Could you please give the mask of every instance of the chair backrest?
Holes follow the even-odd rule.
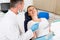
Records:
[[[49,13],[47,12],[39,12],[38,14],[38,18],[44,18],[49,19]]]

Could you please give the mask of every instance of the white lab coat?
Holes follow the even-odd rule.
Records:
[[[55,35],[56,36],[53,36],[52,40],[60,40],[60,22],[55,22],[51,24],[51,31],[53,31]]]
[[[0,40],[28,40],[32,38],[33,37],[33,33],[30,29],[25,33],[21,35],[20,31],[21,33],[21,30],[19,28],[16,16],[11,10],[9,10],[4,17],[0,23]]]
[[[21,30],[21,34],[25,33],[24,25],[25,17],[25,12],[23,10],[22,12],[18,12],[17,18],[20,30]]]

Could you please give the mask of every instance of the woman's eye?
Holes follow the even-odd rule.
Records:
[[[28,10],[31,11],[33,10]]]

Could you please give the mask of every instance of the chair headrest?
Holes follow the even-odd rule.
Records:
[[[38,14],[38,18],[44,18],[49,19],[49,13],[47,12],[39,12]]]

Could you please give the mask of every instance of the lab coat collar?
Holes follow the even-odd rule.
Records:
[[[16,16],[17,16],[13,11],[9,10],[8,12],[13,15]]]

